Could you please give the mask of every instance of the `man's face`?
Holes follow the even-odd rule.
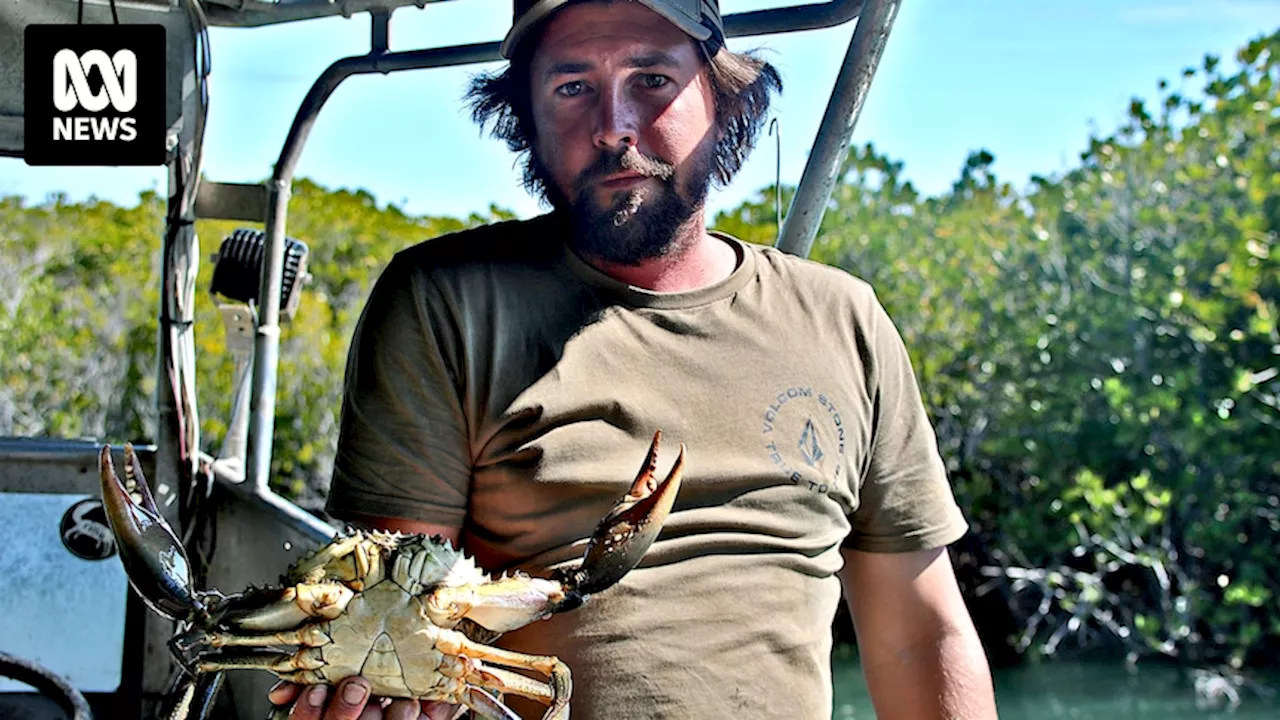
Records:
[[[533,161],[539,165],[554,206],[571,210],[576,250],[610,262],[631,265],[672,251],[675,233],[702,206],[710,180],[716,135],[713,94],[698,49],[687,35],[648,8],[630,3],[568,5],[552,17],[531,60],[531,105],[536,129]]]

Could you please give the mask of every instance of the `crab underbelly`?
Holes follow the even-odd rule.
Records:
[[[328,632],[333,642],[321,648],[324,666],[320,672],[332,683],[353,675],[361,675],[371,682],[373,695],[393,697],[422,697],[441,699],[454,696],[460,688],[460,682],[441,673],[442,666],[452,665],[436,647],[439,629],[425,617],[421,601],[390,581],[384,581],[353,598],[342,616],[328,623]]]

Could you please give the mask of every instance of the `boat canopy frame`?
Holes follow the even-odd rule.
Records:
[[[51,0],[0,7],[0,57],[21,57],[23,28],[31,23],[72,22],[80,12],[88,22],[108,22],[117,12],[122,23],[163,23],[169,40],[166,96],[168,200],[162,245],[153,483],[167,519],[187,538],[191,523],[200,523],[200,500],[224,492],[247,504],[247,510],[218,510],[220,521],[235,527],[239,544],[263,542],[263,520],[299,543],[326,543],[336,528],[270,489],[268,481],[273,445],[282,312],[280,290],[286,266],[288,209],[295,171],[315,121],[338,85],[354,76],[487,63],[500,60],[500,41],[392,51],[390,28],[393,13],[454,0],[118,0]],[[336,60],[318,75],[298,107],[269,180],[263,183],[222,183],[200,178],[210,56],[207,27],[255,27],[336,15],[349,16],[369,14],[369,52]],[[805,258],[810,252],[848,152],[848,147],[902,0],[829,0],[724,15],[725,32],[729,39],[830,28],[857,21],[797,187],[775,241],[779,249]],[[228,424],[244,442],[226,443],[220,458],[201,451],[195,388],[194,303],[199,251],[194,222],[201,218],[262,223],[266,239],[253,318],[249,369],[239,378],[237,392],[244,395]],[[129,662],[126,684],[140,688],[144,706],[164,690],[170,670],[164,645],[171,628],[141,612],[135,601],[130,612],[141,636],[142,659]],[[0,69],[0,155],[22,156],[21,62]],[[233,577],[238,570],[214,556],[212,576]],[[0,462],[14,452],[28,452],[0,445]]]
[[[319,75],[301,102],[269,181],[249,188],[205,183],[197,201],[196,215],[266,222],[266,253],[261,275],[248,426],[248,451],[242,477],[226,471],[219,477],[277,509],[283,521],[319,538],[330,530],[319,525],[314,517],[275,495],[268,486],[275,406],[280,330],[280,293],[268,290],[280,287],[284,269],[288,207],[293,177],[311,129],[330,96],[342,82],[356,75],[470,65],[500,60],[499,41],[394,52],[389,49],[391,12],[383,8],[371,11],[370,52],[337,60]],[[795,194],[780,230],[777,248],[801,256],[808,256],[841,169],[853,129],[873,78],[900,4],[899,0],[832,0],[824,2],[725,15],[725,34],[730,38],[802,31],[836,26],[858,20]]]

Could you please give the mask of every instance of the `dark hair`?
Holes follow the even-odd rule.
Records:
[[[720,45],[708,59],[706,47],[700,44],[714,98],[720,138],[715,147],[712,178],[720,186],[727,185],[747,158],[764,123],[772,93],[782,92],[782,81],[776,69],[753,53],[735,53]],[[525,154],[522,183],[529,191],[544,198],[549,198],[548,180],[533,152],[535,130],[532,114],[531,91],[528,73],[534,43],[526,42],[520,48],[505,69],[495,73],[483,73],[473,78],[466,99],[470,104],[473,121],[482,126],[490,126],[490,135],[505,142],[511,151]]]

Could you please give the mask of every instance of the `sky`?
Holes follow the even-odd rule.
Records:
[[[1160,78],[1178,82],[1183,67],[1200,65],[1206,53],[1219,55],[1233,68],[1235,51],[1249,40],[1280,27],[1280,0],[904,0],[852,138],[904,163],[906,177],[926,194],[941,194],[953,183],[969,153],[984,148],[995,154],[997,176],[1022,188],[1033,174],[1052,175],[1072,168],[1091,135],[1107,135],[1122,123],[1131,97],[1155,98]],[[471,123],[462,99],[471,75],[502,67],[496,64],[353,77],[337,89],[322,112],[305,148],[297,173],[330,188],[364,189],[412,214],[461,216],[497,205],[527,218],[543,210],[520,186],[514,155]],[[225,182],[258,182],[268,176],[301,99],[322,70],[336,58],[368,52],[369,16],[304,21],[263,28],[215,28],[211,31],[212,69],[204,177]],[[772,109],[780,128],[781,182],[797,184],[853,29],[853,23],[838,28],[730,41],[731,50],[759,49],[781,71],[786,88]],[[0,158],[0,195],[20,195],[35,203],[58,191],[77,201],[93,196],[131,206],[143,189],[164,189],[164,168],[31,168],[18,159]],[[395,11],[391,23],[391,50],[499,40],[511,18],[507,0],[457,0]],[[763,134],[756,150],[732,184],[708,198],[711,212],[737,206],[774,182],[778,152],[774,138]],[[721,0],[725,13],[781,6],[782,0]]]

